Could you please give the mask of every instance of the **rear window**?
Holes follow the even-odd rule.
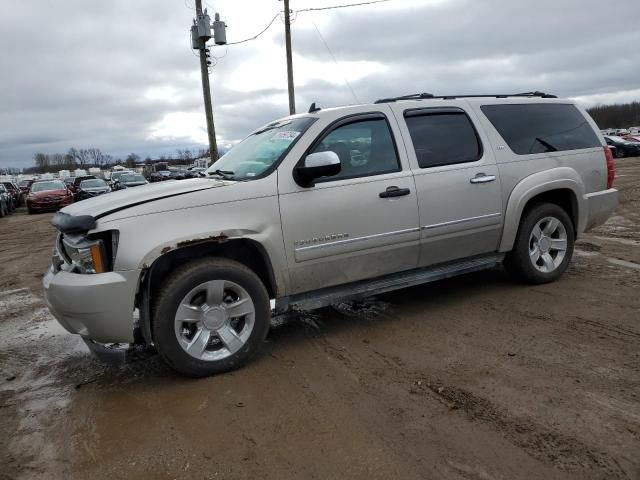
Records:
[[[548,104],[518,104],[482,105],[481,109],[515,154],[522,155],[590,148],[601,146],[599,139],[583,115],[573,104]]]

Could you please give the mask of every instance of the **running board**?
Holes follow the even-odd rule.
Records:
[[[369,280],[365,280],[352,283],[289,296],[276,300],[276,313],[281,314],[290,311],[301,311],[319,308],[349,300],[354,300],[399,289],[444,279],[467,273],[493,268],[502,262],[504,254],[493,254],[488,256],[474,257],[389,275]]]

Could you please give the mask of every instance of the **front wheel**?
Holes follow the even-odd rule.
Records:
[[[559,278],[565,271],[572,257],[575,239],[575,234],[573,224],[566,211],[557,205],[548,203],[537,204],[523,215],[513,249],[507,256],[505,260],[505,265],[508,271],[527,283],[538,284],[551,282]]]
[[[232,260],[216,258],[194,261],[177,270],[162,286],[155,303],[153,331],[154,341],[161,356],[173,369],[187,376],[202,377],[231,370],[241,365],[256,353],[267,334],[270,323],[270,309],[268,293],[257,275],[245,266]]]

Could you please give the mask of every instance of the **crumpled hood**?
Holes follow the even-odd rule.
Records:
[[[88,215],[99,218],[113,212],[129,207],[168,197],[186,194],[193,192],[225,186],[236,182],[214,179],[201,178],[197,179],[180,180],[159,182],[120,190],[72,204],[61,210],[63,212],[73,216]]]

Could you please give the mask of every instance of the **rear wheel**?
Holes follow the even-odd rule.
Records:
[[[506,256],[505,265],[510,272],[523,281],[534,284],[548,283],[557,279],[564,273],[572,257],[575,238],[574,227],[566,211],[557,205],[548,203],[542,203],[531,208],[523,215],[513,250]]]
[[[175,272],[163,285],[155,302],[153,333],[157,349],[166,362],[177,371],[188,376],[200,377],[228,371],[238,367],[254,355],[266,336],[270,322],[269,296],[264,286],[255,273],[240,263],[225,259],[206,259],[191,262]]]

